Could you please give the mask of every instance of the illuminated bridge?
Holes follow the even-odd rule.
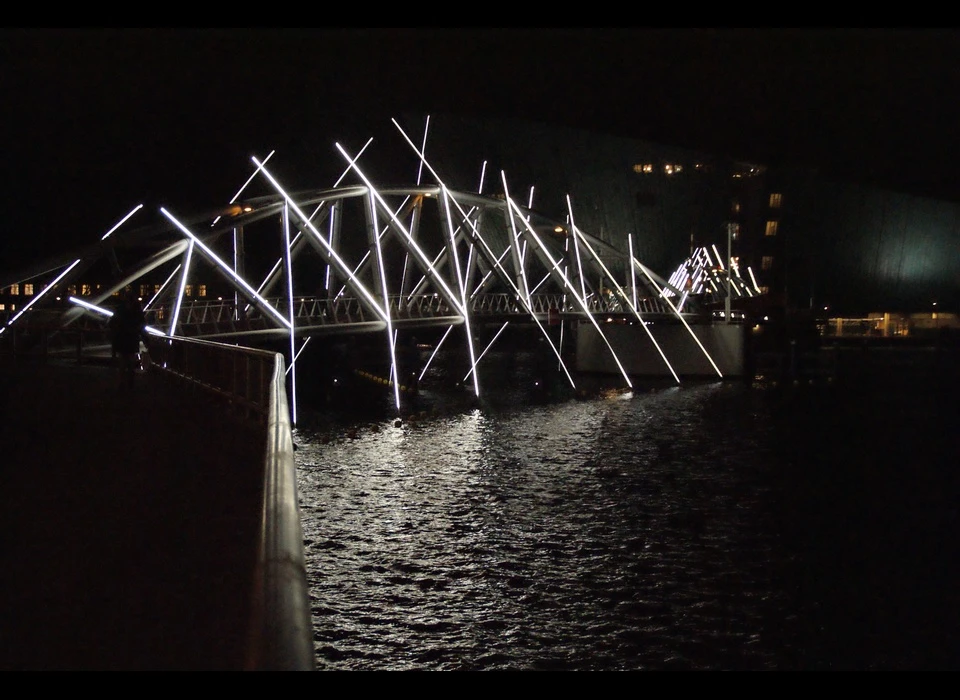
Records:
[[[594,370],[621,377],[628,388],[637,373],[726,375],[732,365],[723,342],[738,337],[731,304],[758,294],[755,279],[745,277],[715,248],[700,248],[665,279],[627,251],[618,250],[577,226],[575,202],[568,196],[565,221],[550,220],[514,194],[502,171],[497,194],[486,196],[483,173],[475,191],[450,190],[417,147],[400,131],[435,183],[379,188],[367,174],[362,155],[342,149],[343,177],[324,190],[293,190],[267,157],[251,159],[251,174],[224,208],[185,216],[174,207],[134,207],[87,247],[61,255],[1,282],[27,291],[25,303],[0,311],[0,352],[14,361],[0,365],[0,382],[12,410],[0,429],[10,478],[3,495],[12,545],[3,549],[4,597],[16,609],[0,652],[3,669],[287,670],[312,668],[312,640],[297,497],[292,427],[296,422],[296,372],[314,339],[339,335],[371,337],[388,365],[397,412],[401,407],[399,361],[406,333],[435,329],[433,353],[419,370],[421,378],[443,343],[456,343],[474,394],[479,396],[484,358],[508,324],[521,324],[542,338],[571,387],[578,372]],[[148,326],[148,357],[158,371],[146,372],[137,391],[119,394],[104,367],[66,363],[19,363],[21,356],[70,356],[94,346],[110,357],[105,330],[117,295],[128,286],[141,294]]]
[[[712,324],[716,314],[732,319],[731,302],[760,294],[752,274],[742,277],[731,258],[701,247],[666,279],[634,257],[632,236],[623,252],[578,227],[575,202],[567,195],[565,221],[549,220],[533,208],[533,193],[513,193],[506,172],[497,173],[496,195],[484,195],[486,172],[482,172],[475,192],[450,190],[412,139],[394,122],[402,137],[435,183],[396,187],[378,187],[364,168],[364,151],[353,153],[336,144],[344,163],[341,177],[326,190],[295,190],[270,163],[273,154],[251,158],[251,173],[225,208],[186,217],[171,206],[152,213],[138,204],[90,247],[24,272],[18,282],[40,289],[25,306],[8,315],[0,335],[42,327],[49,332],[44,342],[69,344],[78,332],[95,333],[111,313],[111,298],[129,286],[141,292],[150,333],[156,337],[194,338],[253,347],[282,348],[295,402],[297,362],[312,338],[325,335],[381,333],[384,354],[395,377],[400,333],[428,327],[446,328],[438,347],[450,337],[464,346],[475,393],[479,396],[483,356],[508,324],[521,323],[539,329],[571,386],[575,384],[565,347],[578,341],[564,331],[579,328],[594,339],[612,370],[631,386],[629,354],[638,352],[635,341],[610,339],[610,323],[633,327],[659,371],[679,381],[685,371],[670,355],[676,342],[657,338],[653,325],[680,328],[687,356],[692,350],[707,373],[724,374],[696,328]],[[184,293],[212,271],[218,274],[220,293],[199,298]],[[77,293],[75,283],[99,268],[106,283]],[[400,407],[399,382],[393,382],[396,404]]]

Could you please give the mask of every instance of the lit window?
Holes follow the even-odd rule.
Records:
[[[731,228],[731,236],[732,240],[738,240],[740,232],[740,224],[734,223]]]
[[[640,164],[636,164],[632,166],[634,172],[639,174],[644,172],[644,165]]]
[[[205,284],[202,284],[198,286],[198,292],[200,297],[206,297],[207,293],[207,288]]]
[[[144,284],[141,284],[139,288],[139,294],[141,297],[147,295],[149,289],[148,285]]]
[[[71,295],[76,295],[77,291],[76,285],[69,285],[68,288],[68,293]]]
[[[768,270],[772,268],[773,264],[773,256],[763,256],[761,260],[761,270]]]
[[[768,220],[766,223],[765,236],[775,236],[777,233],[778,225],[778,221],[774,220]]]
[[[19,284],[14,284],[10,286],[9,291],[11,295],[19,295],[20,291]]]
[[[4,311],[5,309],[5,305],[2,303],[0,303],[0,311]]]
[[[770,193],[769,206],[771,209],[775,209],[780,208],[782,200],[782,194],[778,193]]]
[[[735,200],[732,204],[732,212],[735,213],[739,213],[741,208],[740,202]]]
[[[25,283],[23,292],[25,296],[32,296],[34,293],[34,285],[31,283]]]
[[[185,285],[185,296],[189,297],[193,296],[193,286],[188,284],[189,285]]]
[[[153,288],[153,290],[154,294],[159,293],[160,289],[160,285],[159,284],[155,284]]]
[[[760,290],[761,294],[768,294],[769,292],[769,286],[763,285],[765,286],[760,286]]]
[[[91,288],[89,284],[82,284],[81,287],[81,295],[84,296],[89,296],[91,293]]]

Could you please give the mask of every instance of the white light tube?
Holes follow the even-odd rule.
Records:
[[[216,254],[162,206],[160,211],[169,219],[186,235],[203,250],[205,254],[224,270],[239,284],[258,301],[263,305],[263,309],[269,313],[284,326],[289,327],[289,321],[282,316],[268,301],[261,296],[241,277],[227,264],[219,258]]]
[[[171,319],[171,324],[169,332],[170,337],[176,335],[176,328],[180,311],[191,260],[194,246],[194,242],[191,238],[186,254],[181,275],[180,283],[175,305],[174,312]]]

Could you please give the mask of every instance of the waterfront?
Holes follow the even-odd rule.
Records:
[[[837,380],[782,385],[724,381],[610,390],[587,397],[550,399],[530,390],[530,378],[543,360],[532,354],[500,362],[496,399],[472,407],[462,393],[422,390],[423,411],[396,428],[387,402],[350,417],[318,414],[299,424],[295,437],[318,670],[647,670],[948,669],[958,668],[957,514],[960,504],[956,460],[957,352],[931,349],[893,350],[847,350]]]

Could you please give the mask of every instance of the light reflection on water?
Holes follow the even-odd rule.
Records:
[[[791,612],[772,563],[784,559],[771,517],[770,430],[748,387],[738,383],[713,383],[649,393],[616,391],[596,398],[429,414],[396,428],[391,420],[296,431],[300,492],[318,669],[546,669],[775,668],[781,661]]]

